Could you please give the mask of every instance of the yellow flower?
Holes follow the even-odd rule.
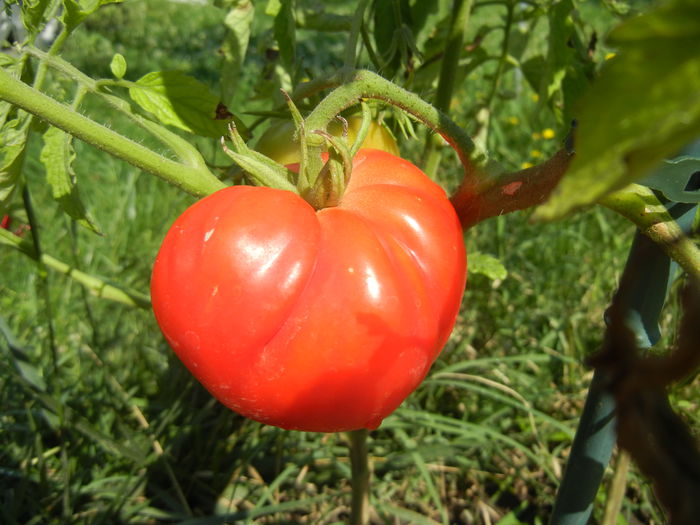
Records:
[[[551,128],[547,128],[542,131],[542,137],[545,139],[551,139],[555,137],[555,132]]]
[[[533,140],[540,140],[542,137],[542,135],[538,132],[533,132],[531,136]]]
[[[616,55],[617,54],[613,52],[609,52],[604,56],[605,60],[609,60],[615,57]]]
[[[516,125],[520,122],[518,117],[514,116],[512,116],[508,118],[508,123],[512,125]]]
[[[532,150],[531,153],[531,157],[534,158],[538,158],[542,156],[542,152],[538,150]]]
[[[521,165],[521,169],[526,169],[531,167],[534,165],[530,162],[523,162]]]

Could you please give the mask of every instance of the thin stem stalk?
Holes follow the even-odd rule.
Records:
[[[438,110],[448,113],[454,90],[460,58],[464,43],[464,38],[472,6],[472,0],[454,0],[449,34],[446,42],[444,55],[442,59],[437,90],[434,104]],[[426,159],[424,171],[431,176],[436,173],[440,160],[440,154],[435,137],[431,134],[426,139],[424,159]]]
[[[368,430],[364,429],[348,432],[352,478],[352,496],[350,525],[368,525],[370,512],[369,498],[370,472],[367,441],[368,434]]]

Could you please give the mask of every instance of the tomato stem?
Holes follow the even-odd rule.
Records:
[[[645,235],[657,244],[670,258],[676,262],[689,274],[700,280],[700,249],[683,231],[676,220],[671,215],[652,189],[638,184],[631,184],[603,198],[601,204],[617,212],[635,224],[641,233]]]
[[[366,98],[381,100],[404,110],[441,135],[456,151],[465,169],[465,175],[462,183],[463,193],[468,189],[470,193],[476,194],[481,186],[488,185],[493,177],[502,174],[504,170],[488,158],[485,152],[478,148],[464,130],[441,111],[419,97],[374,73],[366,70],[340,69],[331,83],[338,86],[328,94],[306,118],[306,127],[309,132],[315,129],[325,129],[329,122],[339,113]],[[318,174],[322,166],[320,155],[323,145],[309,147],[309,174]],[[315,184],[315,179],[310,184]]]
[[[471,187],[461,186],[450,198],[464,228],[468,228],[488,218],[532,207],[542,203],[546,200],[567,169],[574,155],[563,148],[547,161],[541,164],[515,172],[502,174],[498,179],[494,179],[491,186],[482,188],[476,198]]]
[[[370,472],[367,441],[368,434],[368,430],[363,429],[348,432],[352,479],[352,496],[350,525],[365,525],[369,524],[369,517],[370,509],[369,500]]]
[[[219,180],[200,163],[194,165],[184,162],[173,161],[101,124],[96,122],[16,78],[4,70],[0,69],[0,98],[29,112],[72,135],[137,167],[160,177],[194,195],[204,196],[226,186]]]

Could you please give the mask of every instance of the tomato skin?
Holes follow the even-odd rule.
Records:
[[[378,150],[361,150],[355,157],[352,177],[338,206],[317,211],[294,193],[267,188],[240,186],[225,188],[195,203],[178,218],[168,232],[154,264],[151,289],[154,314],[168,342],[185,365],[214,396],[231,409],[247,417],[283,428],[326,432],[377,427],[422,381],[450,334],[460,305],[466,278],[466,255],[460,223],[443,190],[409,162]]]
[[[295,129],[293,121],[282,121],[274,124],[263,133],[256,145],[256,150],[283,165],[299,163],[300,159],[299,145],[293,139]],[[382,150],[397,156],[399,155],[399,149],[395,140],[386,127],[373,120],[361,148]],[[352,144],[361,126],[362,116],[353,115],[347,118],[348,128],[347,141]],[[336,136],[341,136],[343,129],[339,121],[332,121],[328,128],[329,132]]]

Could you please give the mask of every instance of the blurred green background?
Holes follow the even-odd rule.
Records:
[[[349,513],[349,466],[344,435],[290,432],[248,421],[220,406],[189,374],[166,346],[150,312],[91,297],[76,282],[38,266],[17,252],[0,249],[0,309],[3,357],[0,372],[0,522],[9,524],[222,523],[342,523]],[[634,230],[627,222],[600,207],[553,224],[533,224],[527,212],[494,218],[466,233],[467,252],[491,255],[501,261],[508,276],[495,279],[481,273],[471,273],[456,330],[425,382],[370,438],[373,473],[372,497],[375,523],[546,523],[592,373],[583,362],[598,347],[603,333],[603,313],[616,286]],[[76,143],[76,170],[83,199],[104,234],[100,237],[73,224],[52,199],[37,152],[41,145],[35,140],[27,157],[26,174],[43,251],[104,280],[147,293],[152,260],[168,227],[193,198],[82,143]],[[210,5],[158,0],[109,5],[87,20],[68,42],[62,56],[92,78],[109,77],[111,56],[121,52],[128,65],[126,79],[135,80],[152,70],[181,69],[217,90],[224,11]],[[493,155],[511,169],[536,163],[556,151],[569,125],[541,102],[521,71],[509,71],[494,91],[493,77],[500,73],[488,61],[459,86],[450,115],[476,135],[486,106],[490,123],[485,141]],[[272,20],[258,3],[248,55],[228,107],[249,125],[279,103],[274,77],[275,59]],[[341,66],[346,34],[299,27],[297,57],[307,79]],[[663,522],[647,484],[633,470],[618,523],[659,523]],[[497,4],[475,9],[468,42],[481,41],[488,56],[501,52],[503,11]],[[513,29],[510,47],[525,55],[546,44],[546,1],[534,19]],[[590,31],[604,31],[620,17],[613,2],[584,2],[578,7]],[[417,128],[418,138],[404,135],[391,111],[385,114],[407,158],[419,163],[423,131]],[[139,134],[97,101],[87,98],[81,110],[125,133]],[[698,381],[680,390],[678,407],[691,424],[698,424]],[[437,179],[447,188],[453,188],[462,172],[453,155],[445,153]],[[54,74],[48,89],[57,96],[71,92],[71,83]],[[333,13],[349,15],[355,2],[330,2]],[[594,518],[600,520],[610,475],[608,471]],[[203,151],[214,152],[219,143],[196,138]],[[416,78],[412,88],[428,98],[431,91]],[[299,2],[307,13],[315,10],[314,2]],[[663,326],[674,323],[670,311]]]

